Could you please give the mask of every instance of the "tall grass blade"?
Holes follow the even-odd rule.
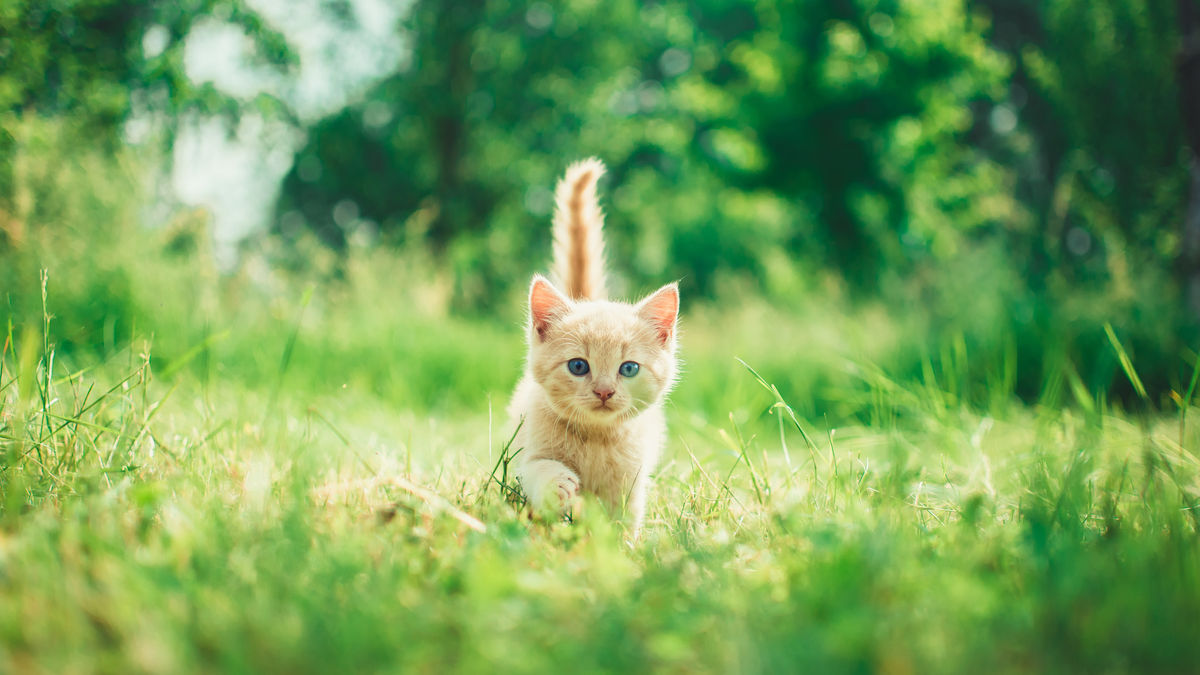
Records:
[[[192,347],[179,357],[175,359],[164,369],[157,376],[164,379],[169,378],[214,345],[230,335],[231,331],[227,329],[219,333],[210,335]],[[294,343],[294,339],[289,342],[288,349],[285,353],[285,358],[290,360],[292,347]]]
[[[284,378],[290,365],[306,311],[311,301],[316,287],[310,284],[305,291],[296,318],[282,354],[274,388],[271,395],[269,403],[264,410],[264,421],[273,411],[283,384]]]
[[[1180,404],[1180,422],[1179,443],[1181,447],[1184,447],[1187,412],[1191,405],[1197,384],[1198,379],[1200,379],[1200,355],[1198,355],[1193,370],[1192,376],[1187,390]]]
[[[1150,399],[1142,382],[1135,370],[1131,360],[1121,343],[1116,336],[1111,324],[1106,322],[1104,328],[1107,336],[1118,357],[1121,366],[1127,377],[1130,381],[1139,397],[1149,404]]]
[[[757,382],[775,398],[775,404],[769,409],[772,413],[777,409],[784,411],[788,416],[793,425],[808,445],[813,464],[815,478],[818,470],[816,455],[818,451],[817,447],[800,423],[793,409],[784,399],[775,385],[769,383],[752,367],[743,360],[735,357],[738,362],[755,378]]]

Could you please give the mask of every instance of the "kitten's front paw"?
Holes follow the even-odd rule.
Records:
[[[581,480],[575,471],[558,461],[546,459],[535,459],[520,467],[520,479],[527,492],[530,506],[534,512],[544,517],[556,517],[568,512],[580,494]]]
[[[553,493],[557,498],[557,504],[564,512],[568,509],[579,493],[580,480],[574,472],[568,469],[565,469],[552,478]]]

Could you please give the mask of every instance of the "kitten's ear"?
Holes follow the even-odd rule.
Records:
[[[556,289],[550,282],[540,275],[535,275],[531,284],[529,301],[531,326],[538,338],[544,340],[546,331],[551,323],[568,309],[570,305],[569,300]]]
[[[639,316],[648,321],[657,329],[660,343],[664,346],[670,345],[674,339],[679,303],[679,293],[677,283],[671,283],[664,286],[638,304],[637,309]]]

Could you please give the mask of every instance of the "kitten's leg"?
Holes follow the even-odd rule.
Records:
[[[522,463],[518,470],[518,474],[521,484],[529,499],[531,506],[536,510],[556,510],[563,513],[579,493],[580,480],[577,474],[561,462],[550,459],[532,459]]]
[[[648,480],[641,476],[637,476],[629,495],[626,507],[628,512],[630,528],[632,534],[631,540],[636,543],[640,537],[645,514],[647,487]]]

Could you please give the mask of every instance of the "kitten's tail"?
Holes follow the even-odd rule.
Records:
[[[554,252],[554,272],[570,299],[595,300],[606,298],[602,230],[604,217],[597,200],[596,183],[605,172],[604,164],[594,157],[571,164],[557,186],[555,193],[556,206],[553,222]]]

